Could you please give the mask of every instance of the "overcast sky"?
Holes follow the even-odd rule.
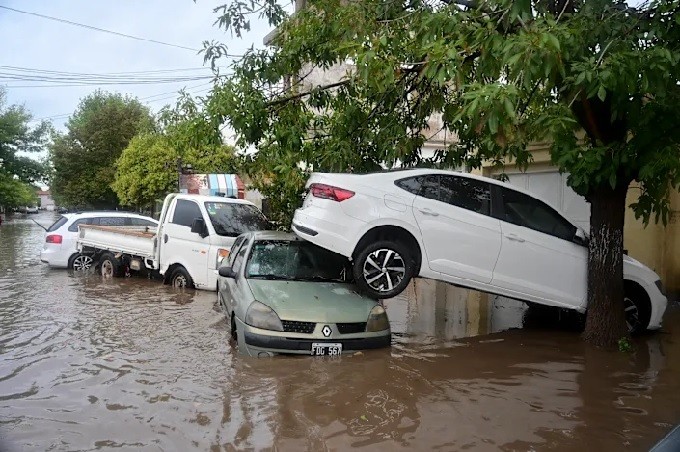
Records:
[[[0,8],[0,41],[2,45],[0,56],[0,73],[7,73],[7,66],[54,71],[106,74],[139,71],[151,71],[195,68],[190,71],[174,71],[150,76],[175,77],[210,75],[210,69],[201,69],[204,59],[194,51],[117,36]],[[212,24],[216,18],[213,8],[226,2],[218,0],[127,0],[106,1],[77,0],[0,0],[0,5],[24,11],[53,17],[143,38],[166,42],[199,50],[204,40],[216,39],[228,44],[230,52],[240,54],[252,45],[262,48],[262,39],[271,29],[264,20],[251,20],[253,31],[243,39],[232,37]],[[25,81],[1,82],[7,92],[9,103],[24,104],[33,114],[35,119],[50,118],[57,129],[62,129],[68,115],[74,111],[80,99],[95,90],[97,86],[61,87],[19,87],[19,86],[48,84],[46,82]],[[166,104],[174,102],[175,92],[184,87],[195,94],[205,94],[209,87],[208,80],[145,85],[101,86],[106,90],[130,94],[137,97],[156,111]]]

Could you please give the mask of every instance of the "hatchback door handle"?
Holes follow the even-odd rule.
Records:
[[[438,216],[439,214],[436,212],[428,208],[423,208],[425,209],[419,209],[420,212],[426,215],[434,216]]]
[[[504,236],[510,240],[521,242],[525,242],[525,239],[513,233],[509,233],[511,234],[507,234]]]

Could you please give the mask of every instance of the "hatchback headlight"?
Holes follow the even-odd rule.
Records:
[[[260,302],[254,301],[249,307],[245,319],[245,323],[254,327],[275,331],[283,331],[283,327],[280,319],[274,310]]]
[[[376,305],[370,312],[368,318],[366,328],[366,332],[377,332],[387,330],[390,328],[389,322],[385,309],[380,305]]]

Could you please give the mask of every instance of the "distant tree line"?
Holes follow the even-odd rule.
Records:
[[[0,207],[10,209],[22,206],[28,206],[37,205],[38,200],[34,184],[43,181],[46,175],[46,164],[19,153],[37,153],[45,143],[49,127],[48,123],[43,122],[33,128],[29,125],[32,118],[30,113],[21,105],[8,105],[5,91],[0,87]]]

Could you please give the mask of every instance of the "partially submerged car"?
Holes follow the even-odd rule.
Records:
[[[412,278],[418,276],[445,281],[457,285],[539,304],[586,312],[588,238],[584,231],[572,223],[557,210],[531,193],[493,179],[458,172],[428,169],[417,169],[360,175],[313,173],[307,183],[308,193],[302,207],[296,211],[291,228],[297,235],[318,245],[353,260],[354,279],[362,292],[376,298],[391,298],[402,292]],[[632,332],[659,328],[667,301],[659,276],[654,271],[628,256],[624,256],[623,271],[627,322]]]
[[[62,215],[48,228],[44,246],[40,254],[40,261],[54,268],[66,268],[76,271],[87,271],[96,263],[93,259],[92,255],[79,253],[76,246],[80,225],[113,226],[131,226],[155,228],[159,225],[155,219],[131,212],[113,211],[95,211],[89,212],[66,214]]]
[[[261,231],[243,234],[237,238],[228,257],[219,269],[218,302],[225,310],[231,329],[231,333],[242,353],[255,357],[268,356],[278,353],[332,356],[348,352],[390,346],[391,332],[387,315],[381,303],[359,294],[352,282],[351,264],[347,259],[288,233],[273,231]]]

